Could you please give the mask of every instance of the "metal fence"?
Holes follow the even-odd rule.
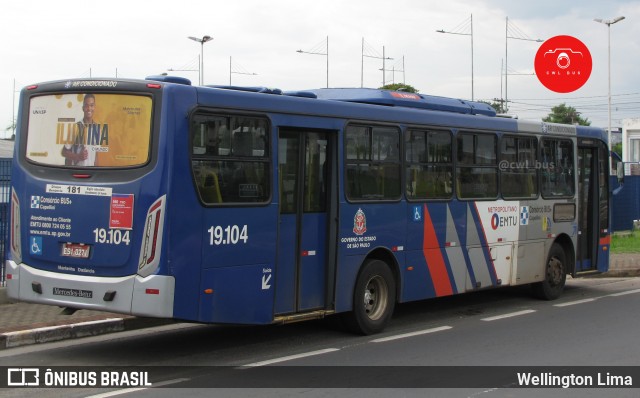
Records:
[[[6,253],[6,248],[8,247],[9,221],[10,207],[11,176],[12,158],[0,158],[0,259],[2,260],[0,263],[0,287],[5,287],[6,283],[5,265]]]
[[[640,220],[640,175],[625,175],[624,180],[624,185],[621,190],[612,196],[611,207],[612,218],[611,223],[612,231],[618,231],[633,230],[634,220]],[[611,189],[614,190],[620,186],[615,176],[610,179]]]

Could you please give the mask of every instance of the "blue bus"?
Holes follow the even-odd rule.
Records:
[[[291,322],[340,314],[352,330],[365,334],[379,333],[389,324],[395,304],[492,288],[528,284],[542,299],[555,299],[562,293],[567,275],[607,271],[609,260],[609,166],[607,136],[602,129],[500,118],[487,104],[419,94],[371,89],[323,89],[291,92],[257,87],[192,86],[186,78],[154,75],[145,80],[79,79],[35,84],[22,89],[12,176],[9,257],[6,263],[8,295],[16,300],[67,307],[208,323],[266,324]]]

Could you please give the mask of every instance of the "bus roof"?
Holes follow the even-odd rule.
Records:
[[[495,110],[489,105],[485,103],[469,101],[458,99],[398,91],[364,88],[330,88],[328,89],[306,90],[309,92],[315,93],[318,98],[379,105],[407,107],[451,112],[475,115],[496,116]]]
[[[207,87],[237,91],[326,100],[393,107],[421,109],[468,115],[478,115],[494,117],[498,116],[494,108],[487,103],[400,91],[366,88],[336,88],[314,89],[294,91],[283,91],[277,88],[261,87],[249,87],[217,85]],[[515,122],[517,131],[533,133],[577,135],[600,139],[607,141],[606,132],[601,128],[587,126],[567,125],[515,118],[510,120]],[[182,81],[176,81],[167,76],[153,76],[146,79],[151,80],[157,80],[170,83],[189,84]]]
[[[284,91],[272,88],[262,87],[214,86],[208,86],[214,88],[280,95],[365,104],[412,108],[464,114],[469,115],[480,115],[504,118],[504,115],[498,115],[493,107],[486,103],[452,98],[389,90],[365,88],[337,88],[315,89],[296,91]],[[518,131],[540,133],[579,135],[606,140],[606,132],[601,128],[589,126],[568,125],[562,124],[520,119],[516,118],[505,118],[515,121],[518,127]]]

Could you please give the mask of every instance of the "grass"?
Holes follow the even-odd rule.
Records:
[[[640,253],[640,231],[626,231],[621,233],[613,233],[611,241],[611,253]]]

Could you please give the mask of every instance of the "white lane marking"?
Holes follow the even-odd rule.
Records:
[[[121,395],[127,394],[133,392],[145,390],[150,389],[146,387],[141,387],[139,388],[131,388],[113,391],[99,394],[86,397],[87,398],[106,398]],[[153,383],[153,387],[162,387],[168,385],[175,384],[190,380],[191,379],[185,378],[181,378],[179,379],[175,379],[157,383]]]
[[[371,340],[371,342],[375,343],[386,342],[405,338],[417,336],[447,330],[452,329],[452,326],[443,326],[439,327],[413,332],[397,335]]]
[[[640,289],[634,289],[636,290],[625,291],[608,295],[610,297],[614,297],[621,296],[625,295],[630,294],[640,293]]]
[[[555,307],[564,307],[569,306],[591,302],[595,301],[598,298],[588,298],[586,299],[578,300],[556,304],[552,305]]]
[[[508,318],[517,316],[524,315],[536,312],[536,310],[528,309],[529,310],[524,310],[511,313],[480,319],[483,321],[493,321]]]
[[[328,348],[321,350],[315,351],[298,354],[267,360],[253,363],[245,365],[242,365],[242,368],[257,367],[264,366],[272,364],[284,362],[292,360],[314,356],[338,351],[341,349],[335,348]]]

